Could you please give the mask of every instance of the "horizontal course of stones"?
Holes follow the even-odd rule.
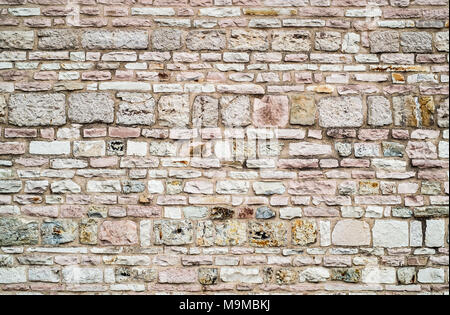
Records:
[[[448,0],[98,0],[0,0],[0,293],[184,293],[395,294],[448,294],[449,272],[449,201]]]

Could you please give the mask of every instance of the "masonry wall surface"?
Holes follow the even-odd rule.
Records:
[[[226,293],[347,294],[448,294],[449,132],[448,0],[202,0],[0,0],[0,293],[85,294]]]

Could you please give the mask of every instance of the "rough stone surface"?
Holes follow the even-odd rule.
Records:
[[[190,112],[189,99],[187,95],[172,95],[168,96],[162,96],[159,101],[158,106],[158,110],[160,122],[161,126],[172,127],[185,127],[189,124],[190,118]]]
[[[119,104],[117,115],[117,123],[125,125],[141,125],[150,126],[154,124],[156,120],[156,104],[155,100],[151,94],[139,93],[135,93],[121,92],[116,95],[123,100]]]
[[[69,98],[68,116],[69,120],[75,123],[96,123],[94,122],[112,123],[114,119],[114,115],[113,110],[114,106],[114,102],[108,93],[74,93]]]
[[[50,94],[42,94],[32,93],[24,94],[20,94],[15,94],[11,96],[8,105],[8,109],[9,113],[8,120],[10,124],[22,127],[23,126],[45,126],[52,125],[57,126],[66,124],[65,101],[65,95],[60,93]]]
[[[318,109],[319,107],[319,123],[321,127],[329,128],[332,127],[358,127],[362,126],[364,118],[363,111],[363,106],[361,98],[352,96],[336,97],[322,98],[319,102]]]

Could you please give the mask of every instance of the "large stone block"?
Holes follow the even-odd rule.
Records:
[[[46,245],[57,245],[69,243],[74,242],[77,236],[78,226],[76,222],[69,220],[46,220],[42,225],[41,229],[42,243]]]
[[[344,96],[342,97],[330,97],[322,98],[319,102],[319,125],[324,128],[341,127],[361,127],[364,122],[364,110],[362,100],[360,97],[354,96]]]
[[[0,49],[33,49],[34,43],[34,31],[20,31],[16,30],[12,31],[8,31],[0,31]]]
[[[93,123],[97,122],[110,123],[114,122],[114,101],[108,93],[101,93],[89,92],[87,93],[75,93],[70,95],[69,100],[69,105],[68,114],[69,120],[75,123]]]
[[[400,42],[402,49],[404,53],[428,53],[433,51],[432,43],[432,34],[425,32],[401,32]]]
[[[168,51],[180,49],[182,46],[182,33],[180,30],[172,29],[158,29],[153,32],[152,37],[152,45],[154,49],[165,51]]]
[[[369,35],[370,49],[372,53],[393,52],[399,52],[399,36],[398,32],[394,31],[377,31],[373,32]]]
[[[299,52],[309,52],[311,49],[311,35],[308,31],[298,30],[296,31],[275,31],[273,35],[272,45],[272,49],[276,51]]]
[[[264,31],[254,30],[247,30],[235,29],[231,31],[229,43],[229,47],[231,50],[248,51],[268,51],[270,43],[269,40],[268,33]]]
[[[121,92],[116,95],[123,100],[120,102],[117,114],[117,123],[125,125],[143,125],[150,126],[154,124],[156,119],[155,106],[155,100],[151,94],[141,93],[135,93]]]
[[[149,43],[147,31],[137,30],[118,31],[96,30],[90,30],[83,33],[82,38],[82,47],[86,49],[144,49],[148,48]]]
[[[342,220],[337,223],[333,231],[332,236],[332,243],[339,246],[369,246],[371,241],[370,226],[365,222],[353,220]]]
[[[197,96],[194,101],[193,108],[193,116],[192,120],[193,126],[198,128],[203,127],[217,127],[219,114],[218,112],[219,102],[216,98],[209,96],[205,96]]]
[[[292,104],[290,112],[290,124],[297,125],[313,125],[315,124],[317,108],[313,96],[307,95],[298,94],[291,96],[291,102]]]
[[[185,245],[193,243],[193,225],[191,221],[185,220],[159,220],[154,222],[155,245],[163,245],[174,246]]]
[[[46,126],[50,125],[57,126],[66,124],[65,101],[65,95],[61,93],[50,94],[32,93],[27,93],[25,94],[15,94],[11,95],[8,105],[9,114],[8,119],[9,123],[18,126]]]
[[[287,230],[286,223],[282,222],[260,222],[250,221],[248,224],[248,231],[249,245],[255,247],[281,247],[287,245]]]
[[[38,244],[39,240],[39,225],[38,221],[32,221],[19,218],[11,217],[0,217],[0,246],[15,246],[30,245],[34,245]]]
[[[309,220],[297,219],[292,222],[292,241],[293,245],[305,246],[309,244],[315,243],[317,238],[317,225],[315,221]]]
[[[250,98],[247,96],[224,96],[220,99],[220,103],[222,119],[223,124],[228,127],[243,127],[247,126],[251,124],[250,111]]]
[[[247,231],[247,226],[245,222],[233,220],[230,220],[223,223],[216,224],[216,233],[215,244],[219,246],[231,246],[242,245],[247,241],[247,236],[246,229]]]
[[[43,30],[39,30],[37,34],[38,36],[38,49],[49,50],[78,49],[80,44],[78,36],[73,30],[61,29],[47,29]]]
[[[409,233],[408,222],[404,221],[386,220],[379,220],[375,222],[372,232],[373,234],[373,246],[378,247],[394,248],[397,247],[407,247],[409,244]]]
[[[283,127],[287,125],[289,121],[289,100],[287,96],[265,96],[261,99],[255,99],[254,106],[253,121],[255,126],[260,127]]]
[[[159,119],[161,126],[170,127],[185,127],[189,124],[190,118],[190,112],[189,95],[165,95],[160,98],[158,105]]]
[[[192,31],[187,34],[186,40],[186,44],[187,48],[194,51],[203,50],[223,50],[226,46],[226,35],[225,31],[217,30],[203,30],[201,31]]]

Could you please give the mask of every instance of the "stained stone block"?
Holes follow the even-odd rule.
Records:
[[[213,285],[217,283],[218,279],[218,269],[216,268],[199,268],[199,275],[198,273],[199,282],[203,285]]]
[[[191,221],[185,220],[158,220],[154,222],[155,245],[161,245],[176,246],[189,244],[193,243],[193,226]]]
[[[358,283],[361,279],[362,273],[360,269],[354,268],[349,268],[345,269],[332,269],[331,272],[331,278],[332,280],[348,282],[349,283]]]
[[[287,228],[285,222],[260,222],[250,221],[248,224],[248,234],[249,244],[254,247],[281,247],[287,245]]]
[[[291,96],[291,102],[292,104],[290,114],[290,124],[297,125],[315,125],[316,114],[317,108],[315,104],[314,97],[312,96],[299,94]]]
[[[15,94],[11,95],[8,105],[9,114],[8,119],[9,123],[18,126],[58,126],[66,124],[65,103],[65,95],[60,93],[51,94],[29,93],[24,94]]]
[[[76,240],[78,226],[74,221],[68,220],[47,220],[42,224],[41,229],[42,243],[46,245],[57,245],[70,243]]]
[[[94,219],[84,219],[80,222],[79,231],[79,239],[81,244],[92,245],[96,245],[98,241],[97,239],[98,227],[98,222]]]
[[[292,241],[293,245],[305,246],[309,244],[315,243],[317,238],[317,226],[315,221],[299,219],[292,222]]]
[[[261,99],[255,99],[253,117],[254,125],[258,127],[283,127],[287,125],[289,117],[289,100],[287,96],[266,96]]]
[[[219,246],[231,246],[242,245],[246,242],[247,238],[247,227],[246,222],[233,220],[230,220],[223,223],[219,223],[215,225],[216,233],[215,244]]]

